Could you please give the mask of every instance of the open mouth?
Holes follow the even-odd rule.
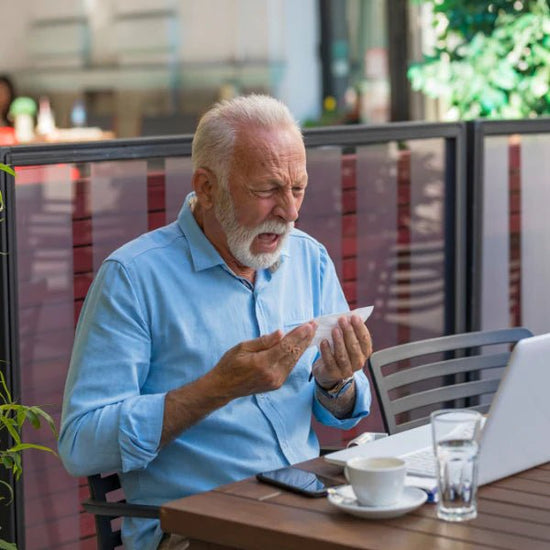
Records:
[[[270,252],[274,251],[277,247],[281,239],[282,235],[278,233],[266,232],[258,234],[256,238],[257,246],[260,250],[257,252]]]
[[[280,234],[276,233],[261,233],[256,237],[263,243],[267,244],[277,242],[280,237]]]

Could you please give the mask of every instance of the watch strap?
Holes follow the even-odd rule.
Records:
[[[354,380],[353,374],[351,377],[345,378],[338,382],[335,386],[328,390],[323,388],[316,382],[316,386],[317,390],[324,396],[330,399],[336,399],[345,393],[349,388],[352,384]]]

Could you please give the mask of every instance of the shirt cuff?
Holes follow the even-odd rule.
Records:
[[[327,409],[321,404],[314,389],[314,395],[313,410],[315,418],[324,425],[347,430],[353,428],[360,420],[368,415],[370,411],[371,397],[370,384],[364,372],[361,370],[354,373],[356,395],[354,408],[350,416],[342,419],[337,418]]]
[[[163,424],[165,398],[166,393],[137,396],[123,400],[120,414],[119,441],[123,472],[144,469],[158,454]]]

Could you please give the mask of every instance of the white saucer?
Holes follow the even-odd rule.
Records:
[[[333,489],[329,489],[328,499],[331,504],[344,511],[352,515],[363,518],[374,519],[391,518],[403,515],[419,507],[426,501],[428,496],[426,492],[419,488],[408,486],[404,488],[403,495],[398,503],[388,506],[372,507],[359,504],[350,485],[346,485]]]

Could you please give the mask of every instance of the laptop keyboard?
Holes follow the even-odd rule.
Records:
[[[405,460],[408,474],[424,477],[436,477],[436,461],[432,445],[428,446],[401,456],[402,459]],[[471,436],[471,433],[468,432],[467,428],[459,426],[452,433],[455,438],[459,439],[466,436]],[[486,418],[482,418],[481,423],[481,428],[483,428],[486,420]]]
[[[408,474],[424,477],[436,477],[436,462],[433,450],[432,446],[429,446],[401,456],[402,459],[405,460]]]

